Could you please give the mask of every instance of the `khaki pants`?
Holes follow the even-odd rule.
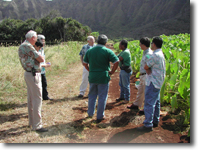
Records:
[[[89,72],[88,71],[84,66],[83,71],[82,78],[82,82],[80,86],[80,93],[78,94],[84,95],[87,88],[89,82],[88,81]]]
[[[145,96],[145,85],[146,75],[141,75],[140,78],[140,84],[138,86],[138,90],[136,100],[132,103],[135,105],[139,107],[141,107],[143,102],[144,102]]]
[[[41,75],[40,73],[36,73],[36,76],[34,77],[31,72],[25,72],[24,75],[25,80],[27,87],[28,110],[29,118],[29,126],[32,126],[32,129],[35,130],[42,128],[42,119],[41,115],[42,101],[42,90],[41,79]]]

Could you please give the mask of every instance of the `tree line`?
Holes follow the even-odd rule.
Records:
[[[85,26],[79,22],[71,18],[65,18],[58,16],[59,15],[51,11],[48,15],[38,20],[33,18],[28,19],[25,21],[14,19],[4,19],[0,24],[0,42],[5,44],[6,43],[13,43],[11,44],[17,43],[24,40],[25,39],[25,35],[29,30],[33,30],[37,32],[38,34],[42,34],[45,35],[47,44],[53,43],[51,44],[69,41],[85,41],[87,37],[91,32],[91,31],[90,27],[86,26]]]

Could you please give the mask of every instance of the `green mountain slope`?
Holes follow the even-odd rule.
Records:
[[[98,31],[101,33],[107,34],[110,37],[129,37],[137,39],[143,36],[147,36],[151,37],[155,35],[165,34],[167,35],[171,34],[186,33],[190,33],[190,0],[53,0],[52,2],[48,2],[45,0],[14,0],[11,2],[0,2],[0,20],[10,17],[11,18],[25,20],[29,18],[35,18],[37,19],[43,17],[53,10],[56,10],[63,17],[68,18],[70,17],[77,20],[81,23],[87,25],[94,31]]]

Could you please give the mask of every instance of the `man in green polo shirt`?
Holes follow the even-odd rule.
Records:
[[[104,118],[104,112],[106,105],[108,92],[109,86],[110,76],[114,73],[118,66],[119,60],[118,58],[113,51],[105,47],[106,44],[108,39],[106,35],[100,35],[98,38],[96,47],[94,47],[88,50],[85,55],[83,63],[85,67],[89,72],[89,78],[90,88],[88,98],[89,96],[88,105],[88,116],[91,117],[94,115],[95,111],[96,101],[98,95],[97,121],[97,123],[101,122]],[[109,62],[112,62],[113,64],[112,70],[110,72],[110,66]]]
[[[117,99],[115,100],[118,102],[122,100],[125,100],[122,102],[127,103],[128,103],[130,99],[130,77],[132,73],[131,62],[131,56],[130,51],[128,48],[127,50],[128,42],[127,40],[122,40],[119,45],[119,47],[122,51],[118,56],[120,61],[119,66],[121,70],[120,71],[120,78],[119,82],[120,88],[120,97]]]

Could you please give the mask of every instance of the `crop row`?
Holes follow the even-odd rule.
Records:
[[[163,52],[165,56],[166,68],[166,77],[160,92],[161,100],[161,104],[171,104],[172,111],[179,110],[183,110],[185,114],[184,113],[185,117],[184,124],[189,124],[190,116],[190,34],[181,34],[177,35],[169,35],[171,36],[161,35],[161,38],[162,36],[164,42],[162,48]],[[139,44],[139,40],[135,40],[133,41],[129,41],[128,46],[130,50],[132,59],[132,68],[134,73],[139,74],[140,63],[142,56],[143,52],[140,47]],[[119,43],[117,43],[113,46],[119,51],[118,47]]]

